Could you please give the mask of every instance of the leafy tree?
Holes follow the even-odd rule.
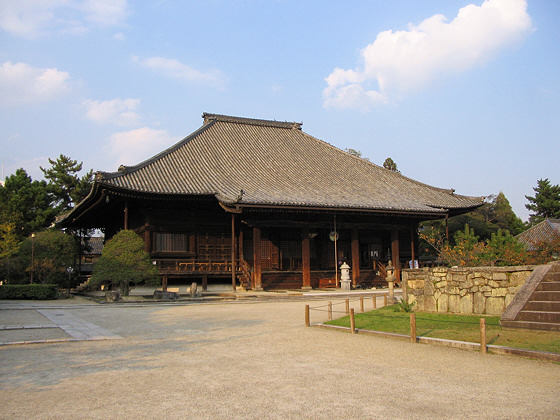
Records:
[[[145,250],[145,245],[141,237],[132,231],[128,230],[122,230],[106,243],[103,249],[101,257],[95,265],[94,270],[89,283],[93,286],[98,286],[102,284],[108,283],[112,284],[114,288],[119,288],[123,296],[129,296],[130,284],[157,284],[159,281],[157,270],[151,262],[149,255]]]
[[[400,173],[400,172],[397,167],[397,165],[393,160],[393,159],[389,157],[384,161],[383,166],[386,169],[388,169],[394,172]]]
[[[370,158],[364,157],[362,152],[351,148],[346,148],[345,151],[350,154],[359,158],[363,159],[367,161],[371,161],[368,159]]]
[[[51,207],[52,201],[52,197],[49,193],[48,187],[46,181],[33,181],[24,169],[18,169],[15,174],[7,177],[4,186],[0,186],[0,214],[5,222],[15,223],[15,233],[20,240],[27,237],[33,232],[39,231],[45,229],[53,223],[56,215],[55,210]]]
[[[13,269],[12,268],[12,258],[17,252],[19,248],[19,242],[16,234],[15,233],[15,223],[6,221],[0,223],[0,279],[6,280],[9,283]]]
[[[80,202],[89,192],[93,179],[93,171],[89,172],[81,178],[77,175],[82,169],[83,164],[69,158],[61,154],[56,160],[48,159],[52,167],[47,169],[40,167],[46,179],[49,180],[49,186],[54,197],[54,204],[58,214],[64,213],[69,210],[76,204]]]
[[[548,179],[542,179],[537,181],[537,187],[533,188],[535,195],[534,197],[526,196],[524,197],[531,203],[524,206],[535,214],[530,215],[529,221],[533,226],[547,218],[560,218],[560,185],[552,185]]]
[[[24,265],[29,277],[33,274],[33,282],[40,283],[48,283],[57,284],[62,287],[68,286],[67,282],[68,280],[67,267],[74,267],[77,257],[77,249],[75,239],[70,235],[58,230],[50,229],[45,231],[36,233],[34,237],[27,238],[20,244],[19,257]]]

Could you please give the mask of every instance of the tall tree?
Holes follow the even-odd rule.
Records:
[[[80,202],[90,191],[93,178],[93,171],[89,172],[81,178],[77,175],[83,168],[83,162],[79,163],[75,160],[61,154],[56,160],[48,159],[51,166],[48,170],[42,167],[40,168],[49,182],[49,186],[55,199],[55,207],[58,214],[64,213],[69,210],[76,204]]]
[[[500,229],[509,231],[513,235],[517,235],[525,230],[524,224],[520,218],[516,216],[508,200],[505,196],[503,192],[500,192],[493,200],[491,204],[493,218],[489,221],[495,224]]]
[[[388,169],[394,172],[400,173],[400,172],[397,167],[397,165],[393,160],[393,159],[389,157],[384,161],[383,166],[386,169]]]
[[[33,232],[42,230],[49,226],[54,222],[56,214],[54,209],[51,206],[53,198],[48,189],[46,181],[33,181],[24,169],[18,169],[15,174],[7,177],[4,186],[0,186],[0,214],[5,222],[15,223],[15,233],[20,240],[28,236]]]
[[[530,215],[529,220],[531,224],[536,224],[547,218],[560,218],[560,185],[552,185],[548,179],[542,179],[537,181],[537,187],[534,187],[535,197],[527,196],[524,197],[530,202],[524,206],[534,213]]]
[[[357,157],[367,161],[371,161],[368,159],[370,158],[364,157],[362,152],[358,150],[350,148],[346,148],[345,151],[350,154]]]

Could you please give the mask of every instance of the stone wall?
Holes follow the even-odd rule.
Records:
[[[415,310],[471,314],[484,314],[501,315],[506,308],[512,301],[519,289],[532,272],[535,266],[518,266],[514,267],[461,267],[447,268],[443,267],[402,270],[403,294],[409,303],[416,301]]]

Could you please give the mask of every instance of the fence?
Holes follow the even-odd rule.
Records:
[[[317,314],[323,314],[320,326],[326,316],[328,322],[333,320],[333,315],[339,315],[338,318],[349,317],[350,332],[355,335],[358,331],[366,333],[366,329],[356,329],[356,308],[359,304],[359,320],[363,324],[373,321],[372,325],[375,325],[375,319],[385,322],[390,318],[392,331],[379,331],[368,329],[370,333],[409,338],[412,343],[423,342],[427,340],[443,340],[427,336],[442,331],[453,336],[453,330],[460,324],[461,334],[467,336],[469,342],[457,341],[455,347],[469,348],[477,345],[484,355],[487,351],[487,321],[485,317],[480,318],[472,316],[467,317],[463,316],[462,319],[452,319],[452,316],[442,318],[441,314],[423,314],[396,312],[393,315],[376,311],[365,313],[366,302],[371,302],[367,306],[373,310],[378,308],[377,300],[381,297],[383,304],[379,308],[387,306],[388,300],[388,295],[375,294],[370,298],[361,297],[353,300],[348,299],[335,303],[330,300],[327,304],[311,307],[305,304],[305,326],[311,327],[311,312],[317,319]],[[337,307],[341,309],[332,309]]]

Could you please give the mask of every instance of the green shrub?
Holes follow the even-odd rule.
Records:
[[[26,299],[43,300],[56,299],[58,290],[55,284],[28,284],[26,285],[4,285],[0,286],[0,299]]]

